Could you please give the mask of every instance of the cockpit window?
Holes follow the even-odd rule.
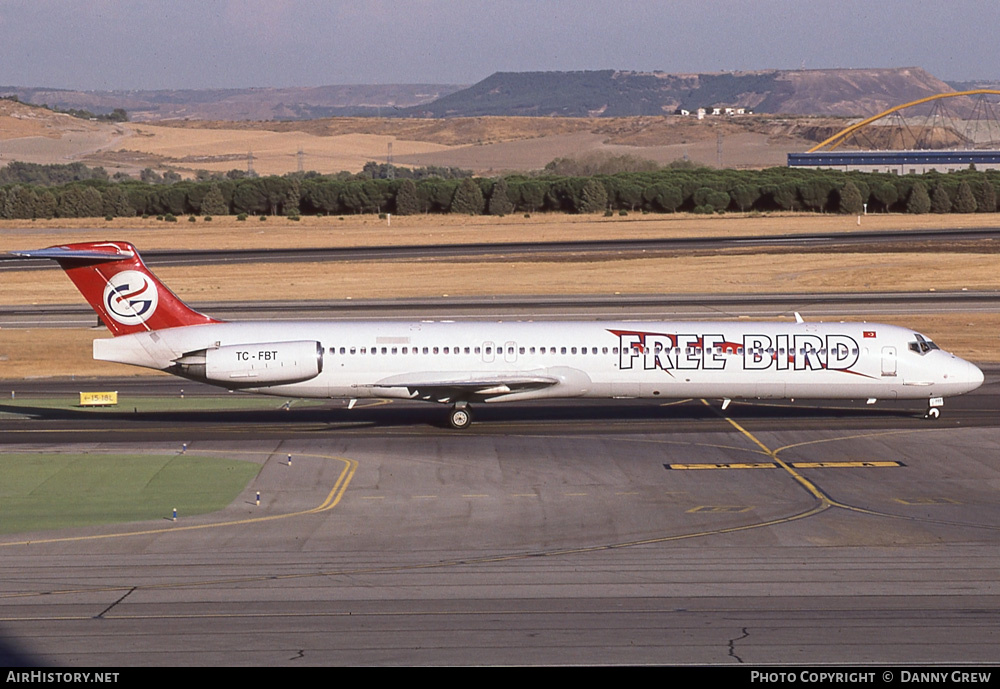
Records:
[[[932,350],[940,349],[937,345],[923,336],[915,333],[914,336],[916,339],[908,344],[910,350],[919,354],[923,355]]]

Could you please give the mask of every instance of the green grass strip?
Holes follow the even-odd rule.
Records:
[[[51,397],[17,396],[13,399],[7,398],[0,399],[0,413],[29,414],[31,409],[69,410],[90,413],[133,413],[200,411],[225,411],[270,410],[282,408],[287,403],[293,407],[314,406],[323,404],[326,400],[306,400],[276,397],[237,395],[213,397],[193,396],[185,398],[173,397],[127,397],[120,394],[118,405],[102,407],[80,407],[78,396],[59,396]]]
[[[79,526],[102,525],[169,517],[175,507],[180,517],[217,511],[231,503],[261,469],[259,463],[177,454],[165,455],[51,454],[10,452],[0,454],[0,532],[5,534]]]

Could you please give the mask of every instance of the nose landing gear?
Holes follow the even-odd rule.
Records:
[[[945,400],[941,397],[929,398],[929,406],[927,411],[924,416],[925,419],[936,420],[941,417],[941,406],[942,408]]]

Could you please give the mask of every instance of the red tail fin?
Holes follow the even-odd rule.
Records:
[[[15,252],[19,256],[55,259],[115,336],[175,327],[220,322],[191,309],[158,280],[144,264],[134,246],[126,242],[97,242],[66,245],[33,251]]]

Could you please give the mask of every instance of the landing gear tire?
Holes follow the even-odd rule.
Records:
[[[936,420],[940,418],[941,412],[938,407],[930,407],[927,411],[924,418],[931,420]]]
[[[472,417],[471,410],[467,407],[454,407],[449,414],[449,423],[454,429],[461,430],[467,429],[472,424]]]

